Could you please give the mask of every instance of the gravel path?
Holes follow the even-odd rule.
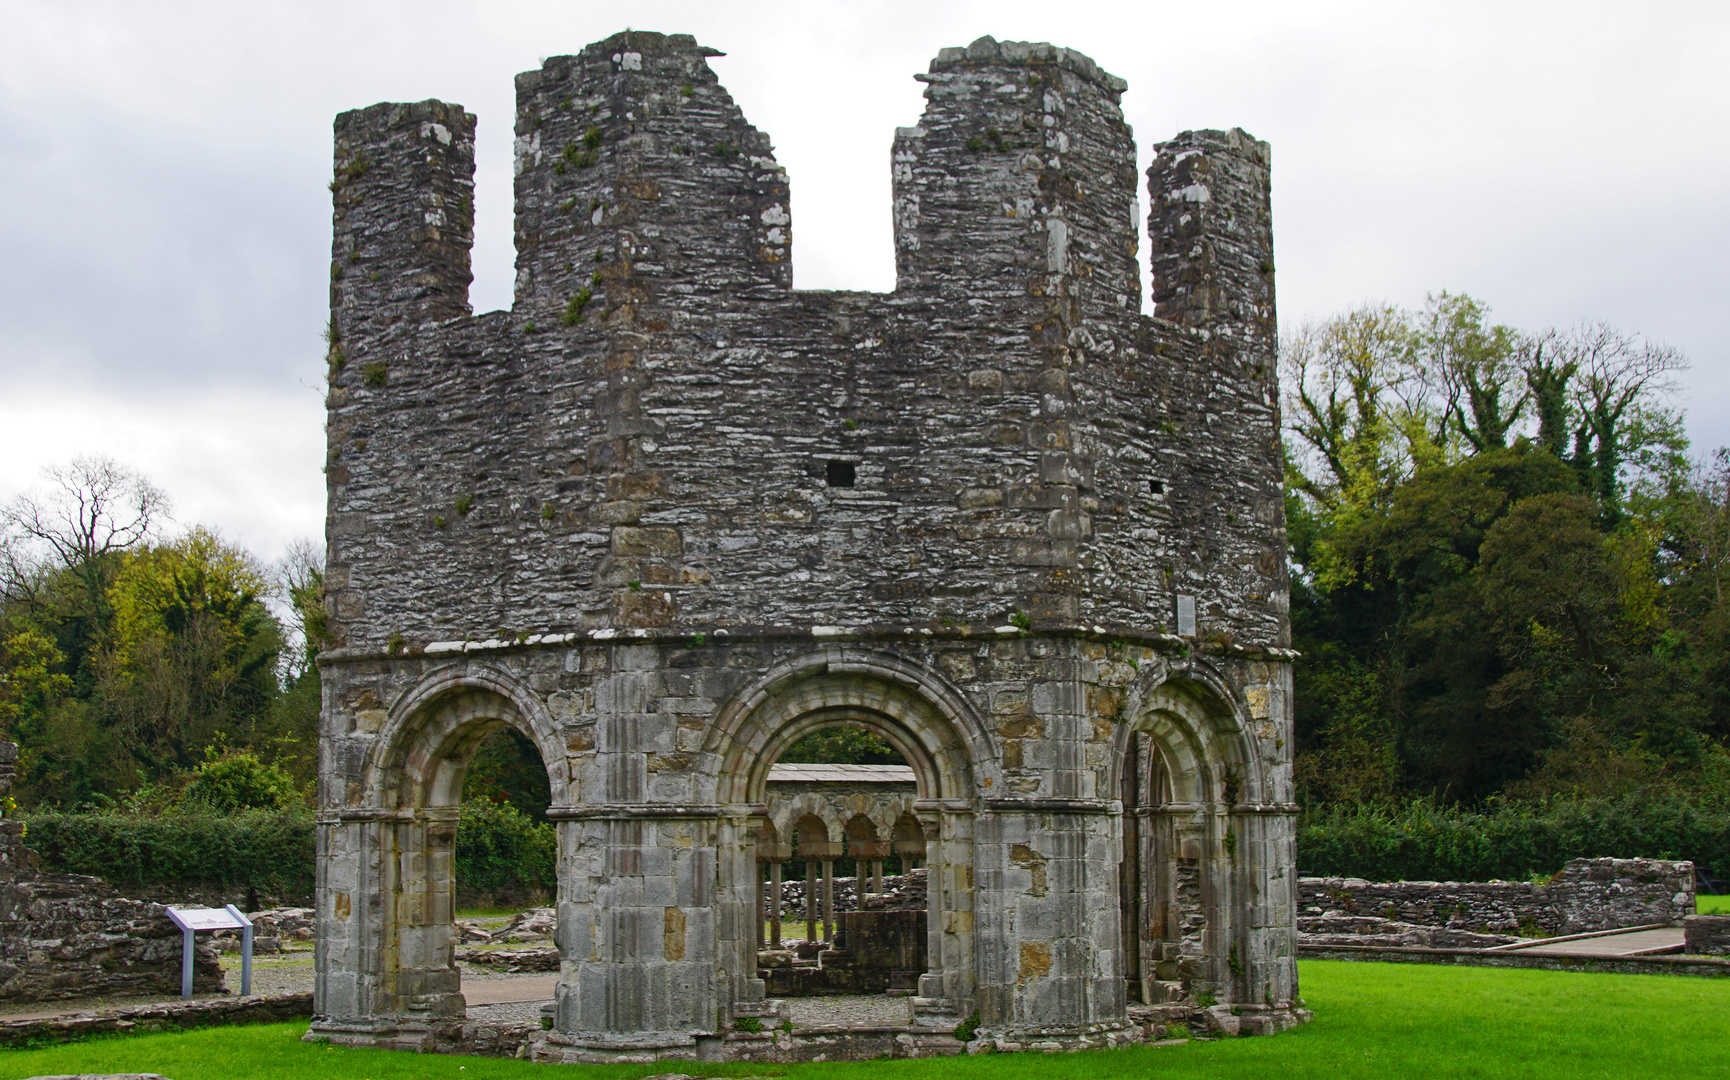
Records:
[[[912,1023],[910,996],[851,995],[786,999],[795,1027],[839,1026],[898,1026]],[[254,958],[252,989],[255,994],[311,992],[314,980],[313,951],[309,948]],[[176,994],[145,997],[85,998],[15,1005],[0,1009],[0,1020],[90,1012],[128,1006],[166,1003],[180,1000]],[[541,1000],[487,1005],[470,1005],[467,1011],[472,1021],[539,1023],[541,1016]],[[464,983],[524,978],[466,964],[459,964]],[[224,953],[220,957],[231,992],[238,993],[240,984],[240,959],[238,954]]]
[[[488,1022],[501,1023],[518,1022],[539,1023],[542,1015],[541,1010],[543,1002],[521,1002],[489,1005],[472,1005],[467,1008],[467,1018],[473,1022]]]
[[[912,1023],[912,998],[908,996],[862,995],[786,998],[794,1027],[825,1026],[906,1026]]]

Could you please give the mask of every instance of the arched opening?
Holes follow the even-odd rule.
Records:
[[[1159,1004],[1212,998],[1234,1001],[1241,970],[1233,909],[1235,888],[1233,813],[1252,781],[1229,709],[1212,687],[1187,680],[1172,680],[1143,693],[1120,745],[1117,782],[1123,809],[1120,879],[1120,908],[1127,999],[1132,1002]]]
[[[895,821],[892,831],[891,840],[893,856],[903,873],[923,868],[926,852],[926,842],[923,829],[918,820],[911,811],[904,811]]]
[[[834,938],[834,861],[841,852],[841,844],[831,838],[828,826],[816,813],[806,812],[797,821],[794,874],[802,874],[804,881],[802,900],[806,930],[800,951],[802,959],[814,959],[824,946]],[[818,877],[820,872],[821,876],[820,892]]]
[[[715,755],[718,802],[768,806],[772,770],[850,764],[857,769],[895,769],[902,791],[875,798],[862,788],[851,793],[852,803],[828,810],[818,799],[784,800],[784,809],[770,811],[781,834],[792,837],[791,853],[806,879],[807,952],[820,934],[828,945],[838,945],[845,924],[902,917],[876,904],[898,901],[898,891],[922,893],[908,916],[924,925],[917,937],[919,961],[890,973],[912,999],[912,1017],[940,1024],[971,1013],[975,974],[973,922],[972,833],[977,793],[976,762],[994,763],[983,730],[963,699],[933,674],[888,657],[823,652],[774,669],[719,716],[706,748]],[[861,732],[903,764],[843,762],[796,764],[790,761],[810,737],[856,740]],[[733,995],[736,1010],[769,996],[784,997],[789,973],[756,963],[748,942],[740,942]],[[870,893],[871,910],[858,911],[858,898],[833,897],[834,930],[819,921],[824,910],[819,861],[828,863],[831,891],[838,872],[858,877],[861,862],[876,889],[875,862],[883,861],[883,894]],[[926,864],[919,890],[897,890],[908,869],[895,848],[896,825],[905,815],[918,826],[900,828],[904,843]],[[739,859],[723,866],[723,886],[746,875],[753,886],[761,879]],[[849,950],[820,949],[816,965],[845,958],[825,955]],[[870,984],[879,996],[888,985],[881,975]],[[743,902],[753,894],[747,889],[735,894]]]
[[[470,758],[463,782],[455,864],[458,917],[484,923],[525,909],[550,906],[557,894],[555,829],[545,815],[553,800],[546,767],[534,742],[509,724],[500,722],[486,732]]]
[[[569,785],[563,756],[547,761],[541,749],[558,745],[552,723],[531,694],[521,693],[505,675],[483,670],[442,674],[402,698],[378,736],[367,772],[377,869],[385,902],[376,912],[376,930],[368,939],[376,950],[376,1013],[425,1018],[462,1016],[466,1006],[456,959],[458,903],[548,901],[557,891],[556,848],[545,810],[566,801]]]
[[[767,917],[783,903],[782,881],[793,881],[791,892],[803,915],[804,938],[779,939],[779,921],[771,919],[758,939],[769,947],[757,957],[768,995],[779,998],[913,990],[924,968],[927,928],[923,880],[910,885],[888,837],[898,819],[911,818],[918,787],[914,770],[893,744],[858,724],[838,724],[811,730],[783,750],[769,770],[766,788],[768,827],[758,829],[759,861],[781,858],[789,862],[784,878],[779,863],[768,860],[766,892],[759,913]],[[763,838],[784,823],[792,841],[784,851],[770,851]]]

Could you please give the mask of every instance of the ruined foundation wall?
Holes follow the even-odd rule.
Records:
[[[1536,930],[1549,934],[1572,934],[1660,923],[1677,926],[1695,911],[1693,863],[1660,860],[1597,858],[1571,860],[1550,882],[1369,882],[1361,879],[1305,877],[1299,880],[1299,914],[1305,918],[1333,913],[1373,916],[1409,924],[1514,934]]]
[[[102,879],[81,875],[40,872],[36,855],[26,847],[23,822],[0,819],[0,1002],[33,1002],[79,997],[179,993],[182,937],[161,905],[119,897]],[[194,988],[197,993],[221,992],[224,978],[213,947],[200,942],[195,960]],[[11,789],[18,749],[16,743],[0,743],[0,798]]]

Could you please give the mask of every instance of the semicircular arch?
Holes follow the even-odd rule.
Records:
[[[1162,665],[1144,675],[1133,688],[1122,714],[1129,718],[1116,734],[1108,791],[1117,791],[1129,741],[1137,731],[1148,735],[1163,758],[1172,802],[1200,804],[1225,800],[1229,789],[1235,791],[1235,801],[1260,801],[1263,789],[1263,765],[1251,750],[1243,719],[1247,712],[1226,681],[1208,665],[1191,660],[1190,664],[1168,668]]]
[[[860,726],[887,740],[913,768],[920,799],[972,800],[981,782],[1000,783],[989,736],[961,693],[936,673],[891,655],[836,648],[809,654],[771,669],[721,710],[704,746],[716,785],[717,802],[754,803],[763,801],[769,768],[788,746],[812,731],[839,725]]]
[[[428,672],[395,701],[373,744],[365,772],[367,792],[372,806],[388,809],[457,804],[469,757],[500,723],[509,725],[533,742],[547,770],[553,806],[569,805],[574,792],[568,763],[556,723],[537,694],[509,673],[486,663],[452,664]]]

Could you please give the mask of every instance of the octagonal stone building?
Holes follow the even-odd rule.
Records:
[[[898,1053],[931,1052],[976,1013],[980,1046],[1090,1046],[1137,1038],[1128,1005],[1206,1009],[1245,1031],[1275,1031],[1302,1018],[1295,973],[1291,691],[1267,146],[1238,131],[1188,131],[1160,145],[1147,176],[1154,315],[1141,314],[1135,148],[1118,102],[1126,84],[1072,50],[983,39],[931,63],[923,118],[892,143],[897,288],[889,294],[792,290],[788,178],[688,36],[625,32],[517,77],[515,305],[476,317],[468,308],[475,116],[441,101],[377,105],[337,117],[328,412],[327,616],[320,790],[316,1036],[376,1045],[433,1046],[465,1012],[453,951],[453,840],[467,759],[501,723],[533,739],[550,774],[559,849],[557,1006],[532,1054],[546,1060],[765,1055],[741,1030],[777,1024],[756,967],[757,836],[769,767],[802,734],[837,723],[864,726],[895,745],[915,772],[929,873],[928,961]]]

